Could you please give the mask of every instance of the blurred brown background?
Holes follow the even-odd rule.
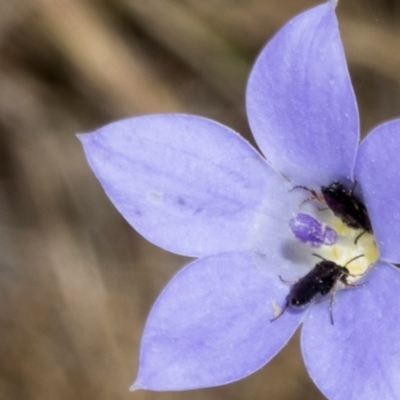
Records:
[[[117,118],[145,113],[177,111],[201,114],[228,124],[250,138],[244,110],[244,90],[248,73],[254,58],[268,38],[288,19],[318,1],[308,0],[0,0],[0,287],[0,399],[14,400],[115,399],[274,399],[323,399],[308,377],[301,360],[297,336],[268,366],[245,380],[220,388],[178,393],[127,392],[136,372],[140,336],[147,313],[158,294],[173,273],[187,261],[163,251],[146,242],[125,223],[103,193],[87,165],[75,133],[88,131]],[[343,39],[360,108],[363,133],[382,120],[400,115],[400,0],[340,0],[338,10]]]

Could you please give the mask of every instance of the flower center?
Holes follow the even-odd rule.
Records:
[[[301,189],[310,193],[311,197],[305,199],[301,204],[308,214],[300,212],[288,222],[295,237],[303,243],[318,249],[314,254],[327,261],[332,262],[341,267],[345,267],[350,272],[345,281],[351,283],[359,279],[367,272],[369,268],[379,258],[379,253],[372,230],[372,225],[366,208],[355,192],[357,184],[356,180],[351,190],[350,190],[337,180],[328,185],[320,187],[320,192],[305,186],[296,186],[292,189]]]
[[[360,279],[362,275],[366,273],[369,268],[379,257],[379,252],[373,234],[348,227],[337,217],[331,216],[326,222],[328,226],[334,229],[339,236],[335,244],[331,246],[322,246],[316,253],[325,258],[341,266],[346,266],[351,275],[347,279],[350,283]],[[359,255],[364,255],[351,262],[348,262]]]

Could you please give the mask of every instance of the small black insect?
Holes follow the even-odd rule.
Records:
[[[307,305],[319,295],[324,296],[331,292],[331,297],[329,307],[331,322],[333,324],[332,308],[336,286],[339,281],[346,286],[358,286],[360,285],[348,283],[347,279],[349,276],[353,276],[346,267],[351,262],[363,256],[363,255],[356,256],[345,264],[345,266],[341,266],[332,261],[327,260],[318,255],[314,254],[316,256],[324,260],[318,263],[317,263],[315,267],[303,277],[293,284],[287,297],[285,306],[279,314],[270,321],[273,321],[281,316],[289,306],[297,308],[301,308]]]
[[[356,229],[360,229],[364,232],[372,233],[372,227],[366,207],[363,203],[354,193],[356,182],[351,190],[346,189],[344,185],[336,181],[327,186],[321,186],[321,195],[314,190],[303,186],[295,186],[295,188],[301,188],[310,192],[314,198],[327,204],[327,206],[331,209],[335,216],[341,219],[343,223],[349,227]]]
[[[366,208],[362,201],[354,194],[356,183],[350,191],[345,188],[340,182],[334,182],[327,186],[321,186],[321,192],[324,199],[329,208],[331,209],[335,216],[341,219],[345,225],[355,229],[361,229],[370,233],[372,233],[372,228],[368,213]]]

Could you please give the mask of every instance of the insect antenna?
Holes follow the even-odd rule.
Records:
[[[358,241],[367,231],[365,230],[363,230],[356,238],[354,242],[355,246],[356,245]]]
[[[324,261],[330,261],[326,259],[318,254],[314,253],[312,253],[312,255],[323,260]]]
[[[360,255],[359,255],[353,258],[347,262],[344,266],[345,267],[347,267],[347,265],[359,258],[363,257],[366,255],[362,254]]]
[[[362,254],[360,255],[359,255],[349,260],[344,266],[345,267],[349,264],[357,259],[365,256],[366,255]],[[324,261],[330,261],[326,259],[320,255],[315,253],[312,253],[312,255],[323,260]]]

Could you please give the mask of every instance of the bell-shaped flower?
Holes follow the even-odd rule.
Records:
[[[397,295],[400,285],[400,273],[393,263],[400,263],[400,166],[396,162],[400,149],[400,119],[376,127],[359,146],[358,110],[345,59],[333,2],[327,2],[304,12],[287,23],[263,49],[251,72],[247,89],[247,114],[252,131],[263,156],[234,131],[216,122],[196,116],[175,114],[141,116],[112,123],[90,134],[80,136],[88,162],[113,204],[130,224],[152,243],[174,253],[198,258],[175,275],[156,301],[147,321],[142,338],[139,372],[132,389],[181,390],[222,385],[245,377],[265,365],[287,342],[296,329],[302,324],[301,346],[306,366],[316,385],[329,399],[387,399],[400,397],[400,311]],[[324,203],[320,188],[340,181],[345,189],[344,205],[364,204],[372,224],[372,233],[348,226],[345,212],[337,219]],[[321,262],[313,253],[334,264],[326,277],[314,267]],[[285,281],[297,281],[293,287]],[[311,271],[312,278],[304,278]]]

